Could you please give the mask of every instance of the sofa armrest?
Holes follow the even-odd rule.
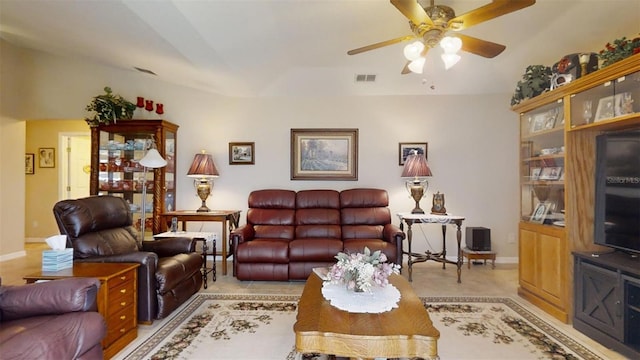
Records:
[[[160,258],[173,256],[178,254],[195,252],[195,240],[188,237],[178,237],[174,238],[167,238],[150,241],[142,241],[142,250],[156,253]]]
[[[96,298],[100,282],[94,278],[66,278],[40,283],[16,286],[3,286],[0,298],[0,309],[2,313],[2,321],[6,321],[41,315],[51,315],[82,311],[97,311]]]
[[[383,236],[385,241],[390,242],[395,242],[399,240],[401,243],[405,238],[405,233],[402,231],[400,229],[397,225],[391,224],[386,224],[384,227],[383,232]]]
[[[230,239],[234,248],[239,244],[243,242],[252,240],[255,235],[255,233],[252,225],[248,224],[245,224],[233,230],[230,234]]]

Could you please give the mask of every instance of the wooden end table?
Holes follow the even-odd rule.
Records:
[[[140,264],[132,263],[104,263],[74,262],[73,267],[54,272],[38,272],[23,277],[27,283],[33,283],[39,280],[53,280],[74,277],[83,277],[96,278],[102,283],[98,290],[97,299],[98,312],[103,316],[107,325],[107,334],[102,342],[105,360],[111,358],[137,337],[137,269]]]
[[[409,357],[421,357],[425,359],[438,359],[437,344],[440,334],[433,326],[425,307],[408,282],[401,276],[394,274],[388,279],[402,294],[397,308],[386,312],[373,314],[363,313],[350,313],[332,306],[321,294],[322,280],[313,271],[308,279],[299,302],[297,318],[294,328],[296,341],[295,346],[297,351],[303,353],[318,353],[357,358],[366,358],[385,357],[390,358]]]
[[[221,248],[222,262],[222,274],[227,276],[227,258],[232,254],[226,249],[232,249],[229,243],[229,239],[228,235],[233,229],[237,228],[240,218],[240,210],[212,210],[208,212],[200,212],[188,210],[179,210],[160,214],[160,223],[161,231],[164,233],[171,222],[172,218],[176,218],[178,222],[182,222],[182,231],[187,231],[186,222],[218,222],[222,223],[222,244]]]

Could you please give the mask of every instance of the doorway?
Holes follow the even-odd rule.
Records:
[[[59,200],[80,198],[90,196],[90,190],[91,152],[91,138],[89,133],[59,133],[59,157],[58,161],[61,165],[59,169]]]

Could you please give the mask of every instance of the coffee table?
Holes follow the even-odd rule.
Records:
[[[317,353],[359,358],[392,357],[420,357],[424,359],[438,359],[437,343],[440,333],[433,326],[426,309],[409,284],[402,276],[394,274],[388,280],[402,293],[398,308],[380,314],[351,313],[334,308],[321,294],[322,281],[318,275],[312,272],[307,281],[298,305],[297,321],[294,325],[297,351],[301,353]]]

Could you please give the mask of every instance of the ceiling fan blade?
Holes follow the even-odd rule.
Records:
[[[478,24],[492,19],[521,9],[535,4],[535,0],[493,0],[491,3],[458,16],[452,19],[448,23],[448,28],[455,31],[463,30]]]
[[[498,55],[507,48],[503,45],[495,43],[469,36],[461,34],[456,34],[462,41],[462,45],[461,50],[481,56],[487,58],[492,58]]]
[[[418,4],[416,0],[391,0],[390,2],[406,17],[412,22],[416,25],[424,24],[432,26],[434,25],[433,22],[425,12],[423,8]]]
[[[349,55],[353,55],[372,50],[391,45],[405,41],[410,40],[416,37],[412,35],[407,35],[401,37],[381,42],[354,49],[348,51],[347,54]]]

